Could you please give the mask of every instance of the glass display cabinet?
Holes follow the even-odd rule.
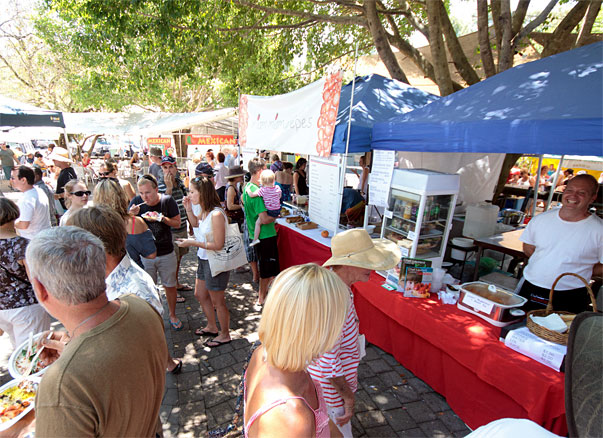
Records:
[[[395,242],[401,249],[402,257],[409,257],[432,260],[432,267],[441,267],[460,184],[460,176],[456,174],[447,174],[426,169],[394,169],[388,201],[388,209],[384,212],[381,237]]]

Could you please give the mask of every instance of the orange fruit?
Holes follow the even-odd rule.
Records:
[[[327,230],[323,230],[321,233],[321,236],[325,238],[329,237],[329,232]]]

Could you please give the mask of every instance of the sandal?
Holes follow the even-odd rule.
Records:
[[[193,291],[193,288],[191,286],[187,285],[182,285],[176,289],[178,290],[176,291]]]
[[[179,303],[184,303],[186,300],[186,298],[182,296],[177,296],[176,302]]]
[[[170,320],[170,324],[173,330],[178,331],[182,330],[183,326],[181,319],[176,322]]]
[[[212,332],[204,330],[199,328],[195,330],[195,335],[200,336],[210,336],[214,337],[218,335],[218,332]]]
[[[175,375],[180,374],[180,373],[182,369],[182,364],[183,366],[182,360],[179,360],[177,365],[170,371],[169,371],[170,373]]]
[[[203,345],[208,347],[211,348],[217,347],[223,345],[230,343],[233,340],[223,341],[211,340],[207,340]],[[210,343],[212,343],[215,345],[210,345]]]

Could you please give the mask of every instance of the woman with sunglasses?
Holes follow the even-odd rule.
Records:
[[[192,180],[189,187],[191,192],[183,200],[183,204],[186,210],[189,221],[194,228],[196,240],[190,239],[180,239],[176,241],[179,247],[199,247],[197,254],[199,261],[194,295],[199,302],[207,319],[207,325],[196,330],[195,334],[199,336],[208,336],[212,338],[203,344],[211,348],[231,342],[229,326],[230,316],[225,299],[225,290],[229,279],[230,271],[224,272],[214,276],[211,271],[206,250],[218,251],[224,247],[226,227],[228,220],[221,206],[219,198],[212,182],[207,178],[202,176]],[[211,234],[212,240],[208,241],[206,236]],[[220,326],[218,331],[215,312]]]
[[[82,182],[78,180],[71,180],[64,186],[65,194],[65,202],[68,209],[61,217],[59,224],[60,226],[64,226],[69,217],[76,212],[87,205],[89,197],[91,194],[86,185]]]
[[[113,163],[109,161],[104,161],[101,165],[99,169],[99,178],[101,179],[112,178],[118,181],[120,185],[124,190],[128,198],[129,203],[136,195],[134,189],[129,181],[123,179],[117,178],[117,166]]]

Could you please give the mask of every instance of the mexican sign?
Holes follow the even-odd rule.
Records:
[[[239,143],[241,147],[289,152],[308,155],[329,156],[331,148],[338,110],[342,78],[340,71],[297,90],[283,95],[273,96],[263,96],[241,95],[239,103]]]
[[[236,140],[234,135],[221,135],[199,134],[188,134],[185,138],[185,143],[188,145],[202,145],[215,146],[236,145]]]

